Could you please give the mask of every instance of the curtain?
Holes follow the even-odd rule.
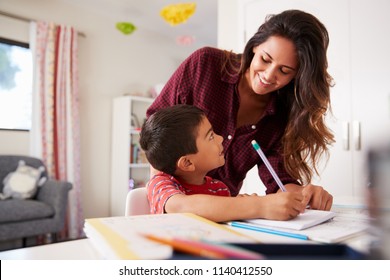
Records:
[[[69,194],[69,202],[66,225],[65,237],[72,239],[83,236],[83,217],[81,205],[80,168],[80,130],[79,109],[77,39],[77,32],[74,28],[40,21],[31,23],[30,38],[30,46],[33,56],[33,99],[32,128],[30,132],[31,155],[42,159],[46,165],[50,178],[68,181],[74,185]]]

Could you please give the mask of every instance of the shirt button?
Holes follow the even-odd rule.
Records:
[[[232,136],[230,135],[229,134],[227,138],[230,140],[232,139]]]
[[[256,129],[256,125],[252,125],[251,127],[253,130]]]

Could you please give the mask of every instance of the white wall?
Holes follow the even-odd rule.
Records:
[[[237,53],[242,53],[243,49],[242,46],[245,45],[245,42],[239,42],[240,39],[244,40],[243,31],[241,35],[239,30],[244,30],[243,26],[240,26],[244,23],[240,22],[239,15],[243,12],[240,10],[243,6],[239,5],[239,1],[244,1],[242,0],[218,0],[218,47],[222,49],[231,50]],[[256,166],[247,173],[246,178],[243,183],[240,193],[245,193],[249,194],[256,193],[261,195],[265,194],[265,186],[261,181],[258,175],[258,170]]]
[[[218,0],[218,38],[217,43],[219,48],[228,50],[232,50],[240,54],[243,50],[239,49],[239,42],[236,40],[239,36],[239,16],[238,7],[239,9],[238,1],[242,0]],[[243,30],[243,28],[240,29]]]
[[[115,29],[115,21],[98,14],[55,0],[0,0],[0,10],[25,17],[40,20],[51,21],[61,24],[72,25],[78,30],[86,34],[86,38],[79,37],[79,74],[81,129],[81,178],[84,214],[85,218],[109,216],[110,188],[111,106],[113,97],[128,93],[140,92],[144,93],[153,85],[166,81],[181,61],[194,50],[190,48],[179,48],[174,42],[149,31],[137,31],[130,36],[124,36]],[[28,154],[29,144],[29,132],[16,132],[0,131],[0,154]],[[12,37],[16,34],[24,34],[24,40],[28,39],[28,23],[0,16],[0,36],[16,39]]]

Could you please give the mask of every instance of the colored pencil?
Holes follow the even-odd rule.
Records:
[[[235,246],[224,244],[216,243],[212,243],[208,241],[200,241],[187,239],[176,237],[163,237],[149,234],[143,235],[151,240],[172,246],[175,250],[194,255],[208,258],[217,259],[264,259],[263,255]]]
[[[233,227],[241,228],[261,232],[277,235],[282,236],[300,239],[305,240],[309,240],[308,236],[301,234],[299,234],[288,232],[272,229],[262,227],[248,223],[244,222],[237,222],[233,221],[235,222],[229,222],[229,224]]]

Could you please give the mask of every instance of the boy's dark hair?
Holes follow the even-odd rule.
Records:
[[[180,157],[198,152],[196,144],[196,139],[198,132],[198,128],[206,114],[200,109],[191,105],[181,104],[164,108],[159,110],[149,117],[147,121],[143,124],[140,135],[140,143],[141,147],[144,151],[149,162],[154,168],[167,174],[174,175],[176,168],[176,164]]]

